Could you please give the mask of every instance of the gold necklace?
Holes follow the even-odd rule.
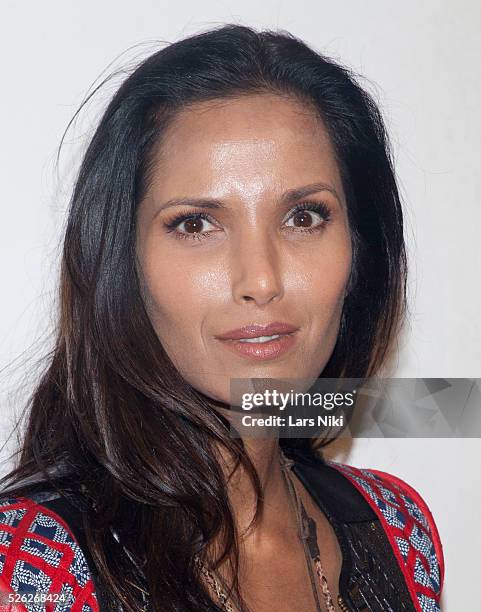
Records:
[[[327,612],[335,612],[332,596],[329,589],[327,579],[321,563],[317,539],[316,523],[309,515],[298,496],[290,474],[290,470],[294,461],[286,457],[280,449],[280,458],[282,471],[289,493],[290,501],[295,511],[299,538],[302,542],[309,574],[312,590],[316,605],[316,612],[321,612],[321,608],[316,583],[316,574],[320,584],[326,606]],[[221,606],[225,612],[235,612],[234,608],[219,581],[197,554],[194,559],[206,580],[215,593]],[[313,563],[316,569],[314,574]]]

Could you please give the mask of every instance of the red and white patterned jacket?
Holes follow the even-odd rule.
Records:
[[[402,609],[420,612],[438,612],[444,576],[444,562],[442,546],[434,520],[425,502],[413,488],[396,477],[377,470],[362,469],[330,461],[314,465],[295,464],[294,470],[336,527],[336,533],[344,538],[343,554],[352,557],[349,571],[352,576],[341,576],[344,585],[340,590],[346,610],[357,610],[356,604],[349,590],[355,582],[355,556],[359,557],[359,525],[381,526],[393,554],[393,563],[402,578],[405,595],[397,588],[395,597],[404,598],[402,603],[394,601],[376,609],[374,602],[368,609],[393,610]],[[103,609],[96,590],[97,578],[93,571],[88,553],[79,543],[78,532],[57,512],[48,507],[50,496],[41,494],[33,498],[20,498],[0,499],[0,612],[96,612]],[[378,601],[375,581],[357,577],[363,583],[355,585],[356,596]],[[371,565],[376,563],[376,551],[366,539],[363,551],[372,556]],[[386,578],[396,585],[396,580],[386,571]],[[384,602],[389,600],[384,591]]]

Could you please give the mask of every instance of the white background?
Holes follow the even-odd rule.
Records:
[[[59,168],[55,167],[55,156],[62,133],[93,81],[126,49],[144,42],[120,57],[107,72],[154,52],[161,44],[228,22],[291,31],[320,51],[341,61],[370,79],[363,82],[381,104],[393,143],[398,175],[406,210],[406,225],[410,262],[410,325],[402,339],[396,375],[408,377],[481,377],[480,276],[481,257],[479,243],[481,182],[479,145],[481,134],[479,61],[480,57],[481,5],[475,1],[333,2],[312,1],[172,2],[151,1],[11,2],[3,1],[1,25],[0,167],[2,192],[0,235],[2,290],[0,313],[1,443],[6,439],[13,417],[21,407],[22,393],[12,393],[20,381],[26,391],[35,371],[35,361],[48,347],[58,250],[71,177],[97,112],[120,81],[110,82],[69,134]],[[418,489],[432,510],[445,546],[446,570],[443,611],[472,610],[481,564],[481,538],[478,523],[481,495],[479,470],[480,440],[429,440],[361,440],[348,455],[339,451],[338,460],[392,472]],[[0,456],[15,447],[12,440]]]

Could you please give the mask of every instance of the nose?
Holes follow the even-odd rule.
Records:
[[[243,304],[251,301],[259,306],[264,306],[272,302],[280,300],[283,294],[282,269],[281,255],[275,241],[264,233],[253,232],[251,236],[242,236],[237,244],[233,246],[231,254],[232,288],[232,293],[234,301],[239,304]]]

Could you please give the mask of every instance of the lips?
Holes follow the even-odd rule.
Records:
[[[278,322],[274,322],[267,325],[261,325],[253,324],[229,331],[216,337],[230,350],[244,358],[258,360],[272,360],[284,354],[296,341],[296,333],[299,328],[290,324]]]
[[[293,333],[298,330],[298,327],[287,323],[277,322],[273,322],[266,325],[252,324],[247,325],[241,328],[235,329],[216,336],[219,340],[236,340],[256,338]]]

